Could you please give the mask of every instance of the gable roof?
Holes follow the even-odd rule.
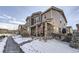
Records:
[[[63,10],[53,6],[51,6],[51,7],[42,13],[42,15],[46,13],[51,10],[55,10],[61,13],[63,16],[67,24],[67,20],[63,11]]]

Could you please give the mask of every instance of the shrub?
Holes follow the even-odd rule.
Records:
[[[22,35],[20,36],[27,37],[30,35],[25,31],[22,31],[20,34]]]

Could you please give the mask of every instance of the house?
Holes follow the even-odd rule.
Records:
[[[20,34],[25,37],[25,36],[29,36],[28,31],[27,33],[27,28],[26,24],[22,25],[19,25],[18,28],[18,34]]]
[[[67,22],[66,18],[64,14],[63,10],[60,9],[53,6],[51,7],[45,11],[43,12],[39,11],[34,13],[30,16],[29,15],[26,19],[26,23],[27,31],[30,36],[42,36],[47,37],[52,36],[52,33],[61,34],[62,34],[62,29],[65,28],[66,28]],[[19,26],[19,28],[21,27],[23,26]]]
[[[18,28],[18,34],[21,34],[22,30],[22,25],[19,25]]]
[[[75,48],[79,48],[79,24],[76,24],[77,30],[74,30],[74,31],[71,43],[70,44],[71,47]]]
[[[79,33],[79,24],[76,24],[77,30]]]
[[[67,26],[66,28],[67,32],[67,35],[69,33],[73,34],[73,30],[71,26]]]

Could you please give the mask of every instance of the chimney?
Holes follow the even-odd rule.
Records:
[[[79,33],[79,24],[76,24],[77,30]]]

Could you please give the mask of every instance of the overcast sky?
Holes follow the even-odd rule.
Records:
[[[50,6],[0,6],[0,28],[14,29],[17,29],[19,24],[24,24],[25,22],[26,17],[31,15],[33,13],[38,11],[42,11],[42,12],[48,9]],[[77,6],[55,6],[62,9],[63,9],[64,12],[68,22],[68,25],[73,27],[73,29],[77,29],[76,28],[75,24],[78,23],[79,23],[79,7]]]

